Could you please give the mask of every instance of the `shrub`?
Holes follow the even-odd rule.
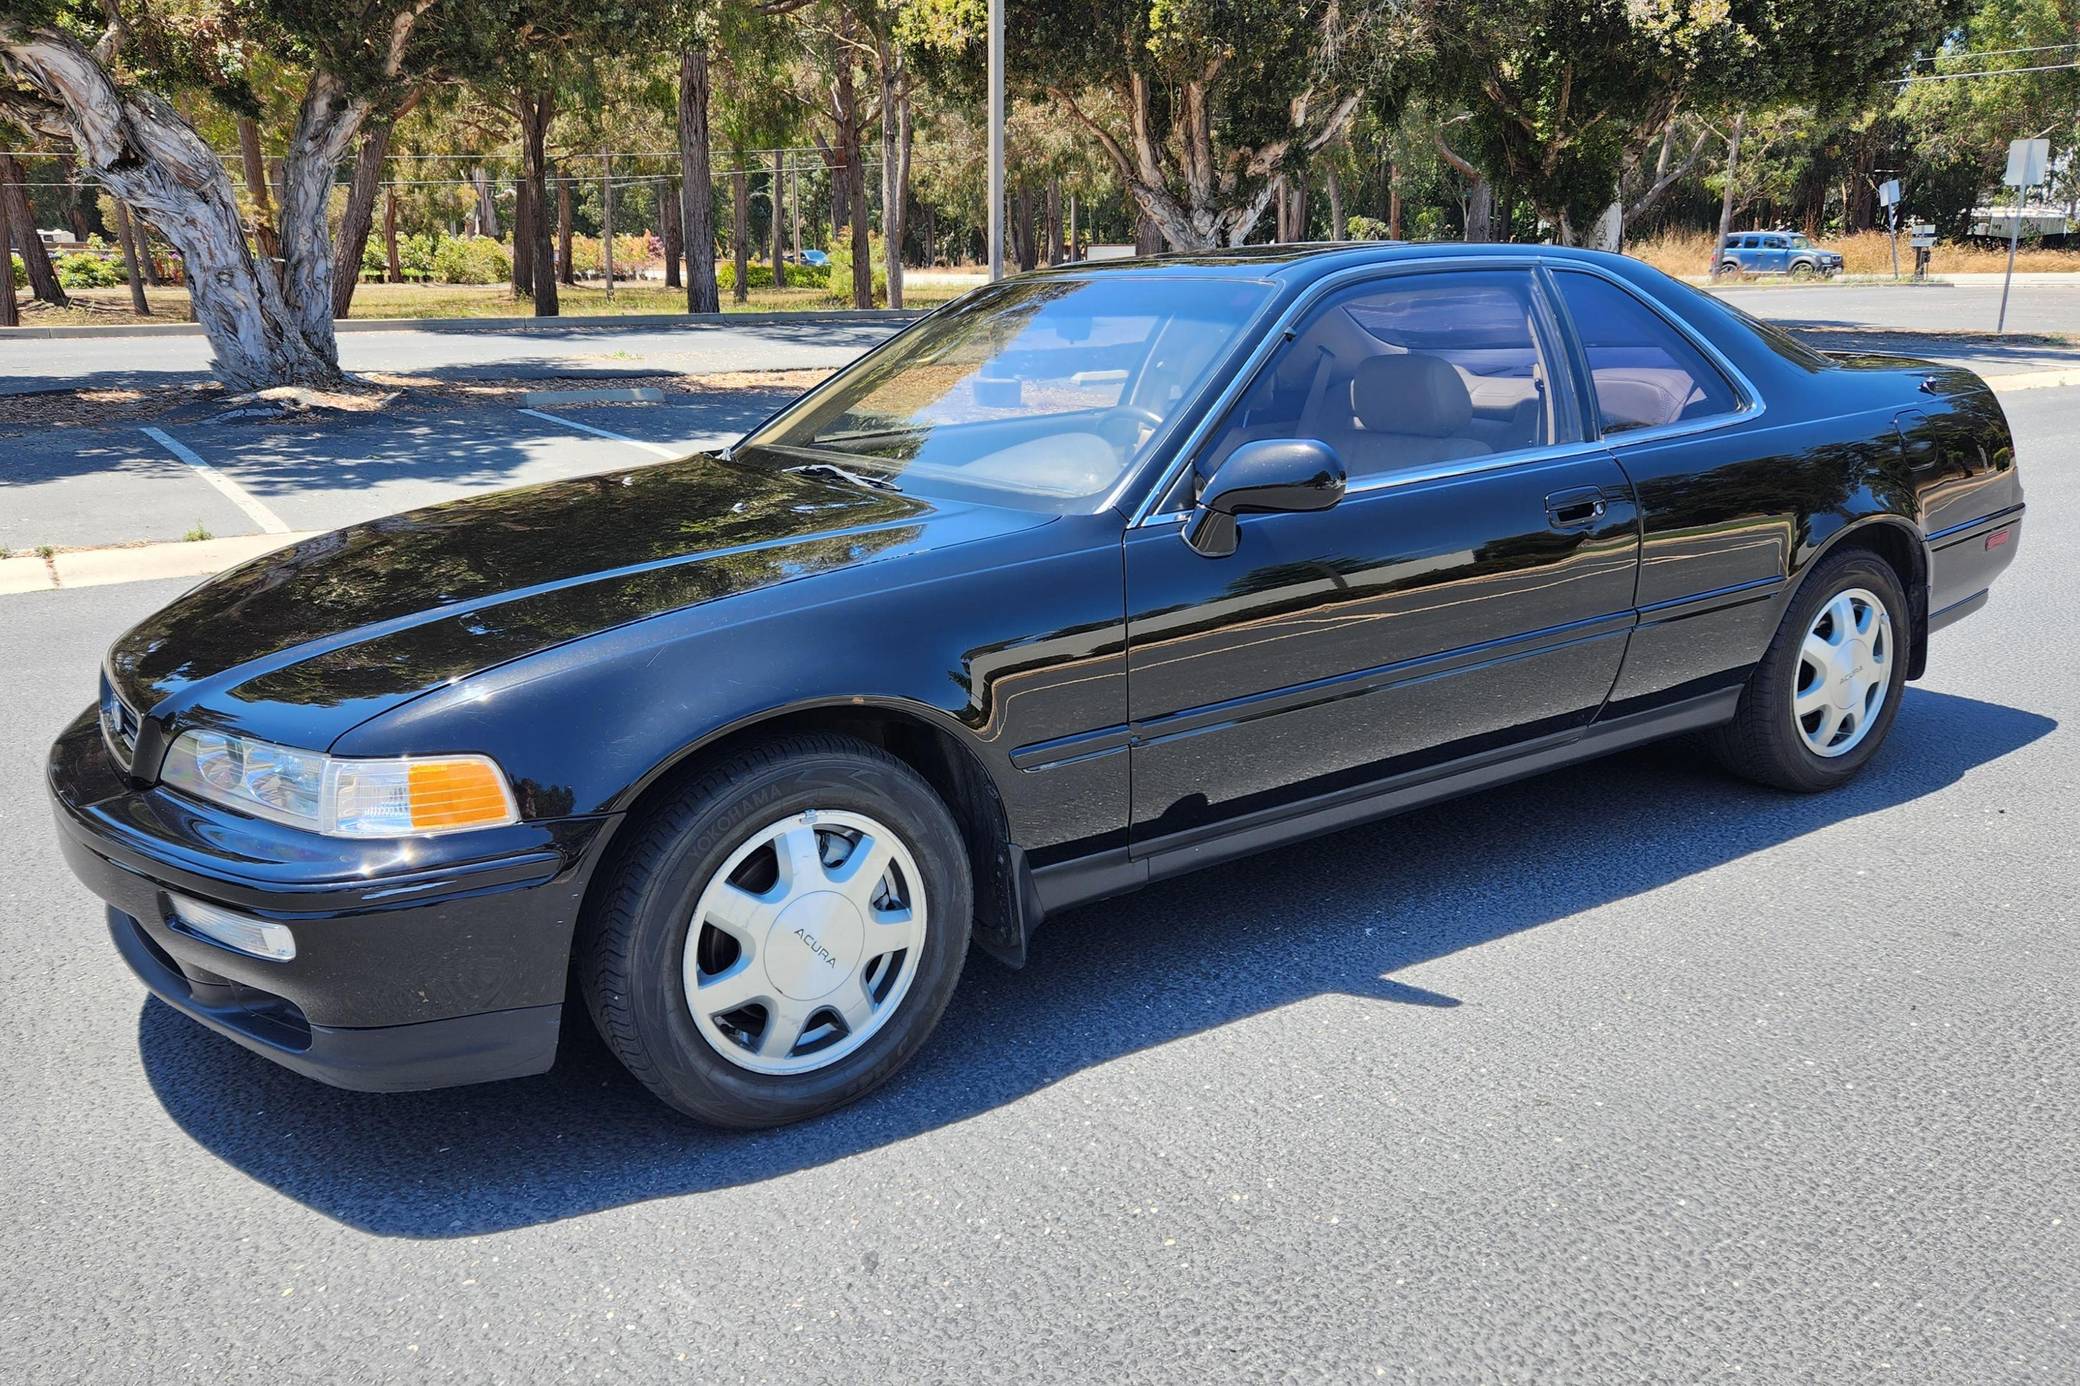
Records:
[[[503,243],[486,237],[467,237],[445,239],[432,251],[431,276],[444,284],[486,285],[504,282],[510,279],[512,268],[511,253]]]
[[[753,290],[774,288],[774,282],[771,264],[753,263],[748,265],[747,288]],[[735,266],[733,260],[722,260],[717,263],[716,270],[718,288],[721,293],[731,293],[735,285]],[[802,282],[803,271],[794,270],[789,283]]]
[[[851,259],[851,238],[848,232],[836,237],[829,251],[827,289],[833,298],[848,304],[853,300],[853,273]],[[875,304],[885,304],[887,291],[884,242],[880,236],[874,234],[868,238],[873,267],[872,292]]]
[[[11,275],[14,286],[18,289],[26,288],[28,282],[26,268],[20,256],[10,252]]]
[[[108,287],[126,282],[123,271],[109,260],[90,251],[75,251],[65,255],[58,260],[55,267],[61,285],[69,289]]]

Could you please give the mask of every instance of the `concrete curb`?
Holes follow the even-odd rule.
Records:
[[[519,317],[351,319],[335,322],[335,333],[415,331],[452,332],[546,332],[605,327],[698,328],[718,326],[803,325],[842,325],[849,322],[906,322],[923,315],[924,310],[869,309],[798,312],[749,312],[743,313],[579,315],[551,318]],[[19,339],[77,339],[204,335],[199,325],[189,322],[0,328],[0,342]]]
[[[209,540],[172,542],[59,552],[48,560],[33,555],[0,559],[0,595],[164,579],[206,577],[315,535],[308,533],[268,533]]]
[[[653,387],[529,391],[523,394],[524,406],[538,408],[557,405],[634,402],[658,403],[663,401],[662,391]]]

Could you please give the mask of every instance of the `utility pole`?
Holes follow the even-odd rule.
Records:
[[[988,128],[987,143],[989,212],[988,216],[987,255],[990,281],[1003,278],[1005,93],[1003,0],[988,0]]]

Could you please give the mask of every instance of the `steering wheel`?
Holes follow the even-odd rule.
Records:
[[[1150,433],[1160,428],[1165,421],[1162,415],[1151,409],[1140,405],[1124,404],[1108,409],[1097,423],[1096,432],[1121,451],[1122,455],[1131,454],[1143,440],[1143,429]]]

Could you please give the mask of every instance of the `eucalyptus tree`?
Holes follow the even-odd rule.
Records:
[[[1031,80],[1098,141],[1119,180],[1174,249],[1196,249],[1242,242],[1252,233],[1282,176],[1345,134],[1379,50],[1398,43],[1409,21],[1398,0],[1036,0],[1007,9],[1007,48],[1020,59],[1014,78]]]
[[[1883,79],[1900,74],[1908,57],[1955,21],[1963,0],[1909,6],[1865,0],[1518,0],[1506,6],[1483,0],[1432,0],[1425,12],[1425,89],[1438,100],[1460,102],[1467,116],[1465,160],[1521,189],[1561,241],[1616,246],[1625,223],[1651,207],[1703,154],[1720,117],[1795,103],[1830,111],[1871,96]],[[1700,116],[1679,140],[1680,119]]]
[[[181,253],[196,318],[210,338],[219,376],[236,387],[335,383],[340,377],[333,326],[332,261],[326,210],[336,167],[366,119],[425,69],[448,61],[448,40],[485,22],[487,8],[456,0],[0,0],[0,115],[72,148],[84,170],[149,220]],[[237,57],[251,47],[282,56],[307,74],[282,166],[279,261],[256,256],[246,240],[233,187],[218,157],[168,97],[172,92],[206,90],[236,110],[250,103],[250,88]],[[436,3],[445,10],[438,23],[427,20]]]

